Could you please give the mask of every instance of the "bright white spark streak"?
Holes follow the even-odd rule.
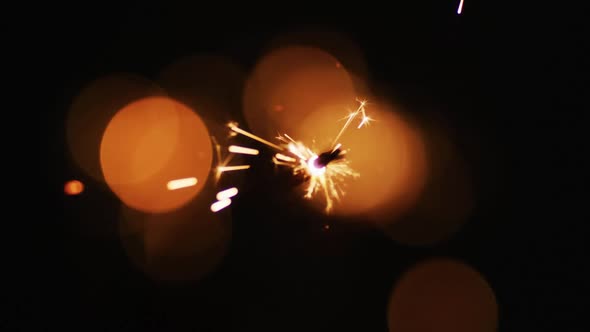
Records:
[[[220,172],[232,171],[249,169],[250,167],[250,165],[239,165],[237,166],[221,166],[217,167],[217,171]]]
[[[167,189],[170,190],[175,190],[179,189],[196,185],[198,181],[196,177],[189,177],[191,178],[187,178],[172,180],[167,183]]]
[[[259,153],[259,151],[255,149],[249,148],[234,145],[230,145],[228,149],[231,153],[243,154],[252,155],[258,155]]]
[[[275,153],[275,158],[282,161],[289,162],[296,162],[296,159],[279,153],[277,153],[276,155]]]
[[[266,140],[248,132],[244,130],[243,130],[233,123],[229,123],[228,125],[231,130],[237,133],[241,134],[257,141],[264,144],[274,148],[278,150],[283,150],[283,148]]]
[[[462,12],[462,11],[464,0],[460,0],[459,6],[457,10],[457,14],[461,14]]]
[[[334,146],[338,143],[337,142],[348,127],[350,124],[359,113],[363,113],[363,120],[359,126],[357,127],[360,128],[364,123],[364,119],[367,118],[364,108],[366,101],[359,101],[360,103],[359,108],[358,106],[357,110],[350,114],[347,118],[348,118],[346,122],[334,140],[333,145]],[[334,148],[332,149],[335,150]]]
[[[216,202],[212,204],[210,208],[212,212],[216,213],[217,212],[227,207],[231,204],[231,199],[227,198]]]
[[[218,201],[222,201],[226,199],[229,199],[233,197],[238,194],[238,189],[235,187],[234,187],[218,192],[216,196],[216,197]]]

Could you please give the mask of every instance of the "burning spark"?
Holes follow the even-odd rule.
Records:
[[[233,197],[238,194],[238,189],[235,187],[234,187],[218,192],[216,196],[216,197],[218,201],[222,201],[226,199],[229,199]]]
[[[233,171],[249,169],[250,167],[250,165],[239,165],[235,166],[221,166],[217,167],[217,171],[221,173],[229,171]]]
[[[192,186],[196,185],[198,181],[197,178],[193,177],[189,177],[189,178],[178,179],[169,181],[167,184],[167,189],[170,190],[175,190]]]
[[[317,154],[300,142],[295,141],[287,135],[279,137],[286,145],[289,152],[297,158],[286,156],[278,153],[273,160],[275,164],[291,167],[293,175],[302,175],[309,179],[308,183],[305,189],[305,193],[304,197],[310,199],[319,192],[322,192],[326,201],[326,212],[328,213],[332,210],[334,202],[340,199],[344,192],[342,187],[345,179],[350,176],[355,177],[359,175],[350,168],[347,160],[340,158],[343,154],[338,145],[332,151]]]
[[[232,122],[228,124],[228,127],[233,131],[239,134],[241,134],[257,141],[278,150],[283,150],[283,148],[259,137],[242,129],[237,126],[237,124]]]
[[[241,129],[234,123],[227,124],[232,131],[256,140],[281,152],[274,155],[273,160],[274,164],[290,167],[294,176],[302,175],[308,180],[304,197],[309,199],[321,192],[325,198],[326,204],[325,210],[328,214],[332,209],[335,201],[339,200],[345,193],[343,189],[344,182],[347,178],[360,176],[349,165],[348,161],[344,157],[346,151],[341,149],[342,145],[338,141],[353,121],[360,115],[362,118],[357,128],[367,126],[372,119],[366,115],[365,109],[366,101],[357,100],[360,104],[357,109],[346,117],[346,122],[334,139],[331,148],[325,152],[318,154],[300,142],[295,140],[285,133],[276,138],[282,143],[282,147],[272,143]],[[216,208],[229,205],[229,196],[225,196],[223,191],[218,194],[218,202],[214,203]],[[224,166],[218,166],[218,172],[248,168],[250,166]],[[233,195],[237,194],[236,188]]]
[[[212,212],[216,213],[217,212],[227,207],[231,204],[231,199],[227,198],[226,199],[220,200],[212,204],[210,208]]]
[[[274,157],[274,159],[285,162],[289,163],[296,162],[296,159],[282,154],[281,153],[277,153]]]
[[[359,129],[363,126],[368,124],[372,119],[367,116],[365,110],[366,100],[356,100],[359,102],[359,106],[356,111],[352,112],[346,117],[347,121],[346,122],[337,135],[334,140],[333,146],[336,146],[337,142],[348,127],[356,117],[360,114],[362,115],[362,119],[360,123],[357,128]]]
[[[228,149],[231,153],[243,154],[252,155],[258,155],[259,153],[259,151],[255,149],[249,148],[234,145],[230,145]]]
[[[462,11],[464,0],[460,0],[459,6],[457,10],[457,14],[461,14],[462,12]]]

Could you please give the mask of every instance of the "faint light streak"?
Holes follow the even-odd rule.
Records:
[[[461,14],[462,12],[462,11],[464,0],[460,0],[459,6],[457,10],[457,14]]]
[[[234,145],[230,145],[228,149],[231,153],[241,154],[254,155],[258,155],[259,153],[259,151],[255,149],[249,148]]]
[[[249,169],[250,167],[250,165],[238,165],[236,166],[221,166],[217,167],[217,171],[223,173],[223,172],[232,171],[242,170]]]
[[[231,199],[227,198],[213,203],[210,208],[212,212],[216,213],[217,212],[227,207],[232,203]]]
[[[190,187],[195,185],[199,182],[198,181],[196,177],[191,177],[187,178],[184,178],[180,179],[172,180],[167,183],[167,189],[170,190],[175,190],[183,188]]]
[[[228,124],[228,127],[233,131],[239,134],[241,134],[257,141],[278,150],[283,150],[283,148],[266,140],[246,131],[238,127],[236,123],[232,122]]]
[[[216,198],[218,201],[222,201],[226,199],[229,199],[233,197],[238,194],[238,189],[235,187],[231,187],[233,188],[226,189],[221,191],[217,193]]]

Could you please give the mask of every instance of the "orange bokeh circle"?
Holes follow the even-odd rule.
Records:
[[[395,287],[390,298],[387,315],[389,331],[430,331],[477,332],[496,331],[498,326],[498,310],[497,303],[493,290],[485,279],[476,271],[463,263],[448,259],[434,259],[417,265],[404,274]]]
[[[84,187],[83,183],[77,180],[73,180],[66,182],[64,186],[64,190],[65,194],[70,195],[77,195],[83,192],[84,188]]]
[[[357,97],[353,80],[348,72],[342,68],[338,68],[335,64],[339,62],[334,56],[318,48],[301,46],[290,46],[275,50],[266,55],[256,66],[246,83],[243,100],[244,104],[244,114],[250,129],[258,135],[268,138],[275,137],[277,133],[292,132],[308,114],[312,113],[327,105],[352,102]]]
[[[100,148],[100,163],[105,180],[113,192],[127,205],[140,211],[157,213],[171,211],[187,203],[200,192],[207,180],[212,162],[212,148],[208,130],[199,116],[186,106],[172,99],[164,97],[149,97],[130,103],[118,112],[109,123],[103,135]],[[168,181],[195,176],[197,184],[177,190],[169,190],[167,186]]]
[[[358,174],[357,178],[351,176],[339,179],[339,186],[343,193],[335,203],[332,213],[339,215],[363,215],[376,222],[389,221],[412,206],[423,188],[427,171],[424,145],[419,132],[389,106],[375,102],[369,102],[366,107],[366,114],[373,120],[365,127],[358,128],[361,117],[356,118],[337,141],[346,152],[345,158],[349,163],[350,169]],[[335,139],[346,120],[347,110],[355,110],[358,104],[350,103],[346,105],[335,104],[320,109],[306,117],[292,136],[311,147],[318,154],[330,150]],[[324,207],[326,202],[321,191],[313,201],[317,207]]]

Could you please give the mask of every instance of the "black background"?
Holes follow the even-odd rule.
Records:
[[[586,144],[585,70],[588,60],[584,13],[573,8],[546,7],[516,8],[509,2],[484,3],[466,0],[463,15],[456,15],[457,1],[403,1],[377,5],[364,3],[338,4],[321,8],[297,2],[282,2],[260,7],[245,3],[215,9],[199,3],[158,5],[144,3],[110,6],[99,2],[49,8],[36,23],[30,55],[45,60],[38,63],[48,72],[46,90],[53,94],[38,115],[48,134],[40,143],[47,159],[41,171],[49,180],[49,196],[40,205],[44,215],[27,224],[27,235],[35,244],[15,257],[18,264],[14,274],[18,287],[7,287],[16,294],[7,311],[6,330],[47,330],[74,328],[79,330],[170,331],[387,331],[385,310],[390,291],[400,274],[417,262],[430,257],[449,256],[466,262],[484,275],[496,293],[499,309],[501,330],[581,330],[587,284],[583,276],[586,258],[584,204],[587,180]],[[324,221],[313,215],[286,216],[279,208],[263,211],[253,207],[259,197],[273,197],[273,193],[253,184],[264,176],[258,173],[245,183],[244,195],[233,204],[234,234],[230,253],[216,272],[193,286],[167,287],[152,282],[131,266],[116,239],[87,239],[76,232],[69,211],[72,202],[63,197],[63,182],[81,175],[68,158],[65,143],[65,117],[70,103],[83,86],[103,75],[116,72],[133,72],[154,79],[162,67],[183,56],[211,52],[228,56],[250,70],[272,38],[294,28],[310,26],[328,29],[350,36],[365,54],[371,81],[388,85],[390,95],[410,110],[439,109],[457,134],[458,142],[477,173],[480,204],[466,225],[450,240],[428,248],[402,247],[376,231],[350,223],[334,223],[328,233],[322,229]],[[114,197],[104,192],[95,200],[96,208],[116,216]]]

